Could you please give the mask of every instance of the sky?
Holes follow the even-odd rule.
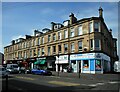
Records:
[[[78,20],[83,19],[81,18],[98,17],[99,15],[98,10],[100,6],[103,8],[103,16],[108,29],[112,29],[112,31],[113,37],[118,38],[118,3],[116,2],[2,2],[2,37],[0,40],[0,43],[2,38],[2,45],[1,43],[0,46],[0,52],[4,52],[4,47],[10,45],[12,40],[13,40],[17,39],[21,37],[25,37],[26,34],[31,35],[33,35],[33,30],[36,29],[43,30],[41,29],[47,28],[51,28],[51,22],[62,23],[63,23],[64,20],[68,20],[69,19],[69,15],[71,12],[74,13]],[[1,13],[0,16],[1,18]],[[1,25],[0,28],[1,30]]]

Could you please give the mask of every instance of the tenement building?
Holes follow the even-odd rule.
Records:
[[[44,29],[40,31],[38,30],[34,30],[34,35],[25,35],[25,38],[21,38],[13,40],[12,41],[11,45],[4,47],[4,58],[7,64],[8,63],[19,63],[17,64],[23,63],[23,65],[27,68],[33,69],[34,68],[47,68],[52,70],[55,71],[67,72],[67,67],[72,67],[72,71],[77,73],[77,72],[81,71],[81,73],[94,73],[92,74],[98,73],[111,72],[113,68],[113,63],[118,60],[117,49],[117,39],[112,37],[112,29],[108,29],[108,28],[104,21],[103,14],[103,10],[100,6],[99,11],[99,16],[97,17],[84,18],[79,20],[75,17],[73,13],[70,14],[69,17],[71,19],[63,21],[63,23],[64,24],[51,22],[51,29],[45,28]]]

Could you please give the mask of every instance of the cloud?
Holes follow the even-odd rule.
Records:
[[[14,35],[11,39],[11,40],[15,40],[21,38],[25,38],[25,36],[19,35],[15,36]]]

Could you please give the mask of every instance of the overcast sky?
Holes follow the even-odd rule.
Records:
[[[69,15],[72,11],[74,13],[78,20],[84,18],[94,17],[98,17],[98,10],[101,5],[103,9],[103,16],[106,24],[109,30],[110,28],[114,31],[112,31],[113,37],[117,38],[118,36],[118,3],[116,2],[77,2],[55,2],[57,3],[51,2],[30,2],[32,3],[26,2],[2,2],[2,47],[1,51],[3,52],[3,47],[4,47],[10,44],[11,40],[23,37],[27,34],[32,35],[34,29],[38,29],[42,30],[44,28],[50,28],[51,26],[51,22],[63,23],[63,21],[69,19]],[[1,17],[1,13],[0,15]]]

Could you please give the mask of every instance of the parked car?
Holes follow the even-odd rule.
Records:
[[[7,72],[5,67],[0,67],[0,76],[4,77],[3,78],[7,76],[8,76],[9,73]]]
[[[33,74],[46,75],[52,75],[52,72],[50,70],[46,70],[36,69],[32,69],[31,72]]]

